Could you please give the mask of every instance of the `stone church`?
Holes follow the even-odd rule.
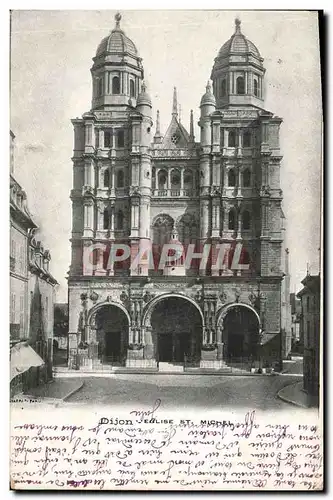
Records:
[[[135,45],[121,28],[121,16],[117,13],[115,27],[99,44],[92,65],[92,102],[90,111],[73,120],[74,134],[72,209],[71,265],[68,278],[69,294],[69,367],[91,370],[109,369],[148,371],[224,371],[239,366],[246,370],[279,369],[282,357],[281,294],[284,274],[281,267],[283,232],[282,192],[280,186],[280,164],[279,131],[282,120],[264,107],[264,61],[258,49],[242,32],[240,20],[236,19],[234,32],[218,51],[205,92],[199,102],[200,108],[200,142],[195,141],[192,111],[188,131],[179,119],[176,88],[170,103],[171,119],[165,135],[160,132],[159,111],[153,123],[152,102],[145,84],[143,62]],[[165,265],[161,265],[161,254],[165,257]]]

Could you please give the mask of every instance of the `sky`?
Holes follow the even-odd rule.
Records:
[[[320,196],[322,157],[322,123],[319,50],[317,16],[315,11],[180,11],[128,10],[122,12],[121,27],[134,42],[143,60],[145,79],[153,104],[153,117],[160,109],[161,131],[165,132],[171,118],[173,86],[177,87],[182,122],[188,130],[190,112],[193,108],[195,125],[199,118],[199,105],[216,56],[220,48],[234,32],[234,18],[240,17],[242,31],[259,49],[266,69],[265,82],[265,108],[284,119],[281,128],[281,151],[283,155],[281,170],[281,184],[284,194],[283,208],[287,221],[287,246],[290,251],[291,291],[298,291],[308,268],[311,273],[318,273],[320,237]],[[10,126],[16,136],[15,161],[15,176],[27,193],[29,209],[40,229],[39,238],[51,252],[51,271],[60,284],[57,294],[57,301],[67,301],[67,286],[66,277],[70,262],[71,206],[69,196],[72,185],[72,166],[73,130],[70,120],[91,109],[91,81],[90,68],[99,42],[115,27],[114,10],[73,10],[69,11],[13,10],[11,23],[10,86]],[[195,130],[196,140],[200,140],[197,124]]]

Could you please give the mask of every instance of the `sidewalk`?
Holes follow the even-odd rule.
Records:
[[[303,389],[303,381],[296,383],[285,387],[278,392],[278,397],[284,401],[288,403],[293,404],[297,406],[305,408],[309,408],[310,406],[308,401],[308,397],[307,393]]]
[[[58,402],[65,401],[71,396],[80,390],[84,385],[84,381],[72,380],[68,378],[56,378],[48,383],[38,387],[30,389],[28,394],[18,394],[11,399],[11,402],[19,402],[23,400],[25,401],[40,400],[51,402]]]

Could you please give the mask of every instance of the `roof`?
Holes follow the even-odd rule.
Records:
[[[137,49],[135,45],[131,39],[127,37],[123,30],[120,29],[120,25],[121,15],[117,13],[115,17],[116,23],[116,27],[112,30],[110,34],[101,41],[98,47],[96,52],[96,56],[100,56],[106,53],[120,54],[124,54],[126,53],[136,57],[138,57],[138,53]]]
[[[304,287],[301,291],[297,293],[297,297],[301,297],[304,295],[308,295],[308,294],[312,295],[321,293],[320,292],[320,275],[313,275],[307,274],[307,275],[301,282],[304,286]]]
[[[170,124],[162,141],[161,147],[164,148],[171,149],[182,148],[187,147],[190,140],[190,136],[185,128],[179,121],[176,116],[172,116]]]
[[[248,39],[241,31],[240,24],[241,26],[241,22],[238,18],[235,21],[235,32],[228,41],[224,43],[219,52],[217,58],[225,58],[232,54],[253,54],[256,58],[262,59],[259,51],[253,42]]]
[[[200,106],[207,105],[207,104],[211,105],[216,106],[216,100],[214,95],[211,90],[211,86],[209,81],[208,80],[206,88],[206,92],[202,97],[200,104]]]

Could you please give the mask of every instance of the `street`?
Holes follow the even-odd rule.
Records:
[[[202,408],[210,409],[218,407],[266,410],[290,409],[290,405],[277,397],[278,391],[287,385],[301,381],[301,376],[278,375],[274,376],[226,376],[206,375],[202,376],[192,375],[162,375],[116,374],[109,377],[87,377],[79,379],[85,383],[80,390],[66,400],[66,403],[79,403],[85,405],[124,405],[151,406],[159,397],[163,410],[177,407],[177,409]],[[292,411],[297,411],[297,407],[292,407]]]

